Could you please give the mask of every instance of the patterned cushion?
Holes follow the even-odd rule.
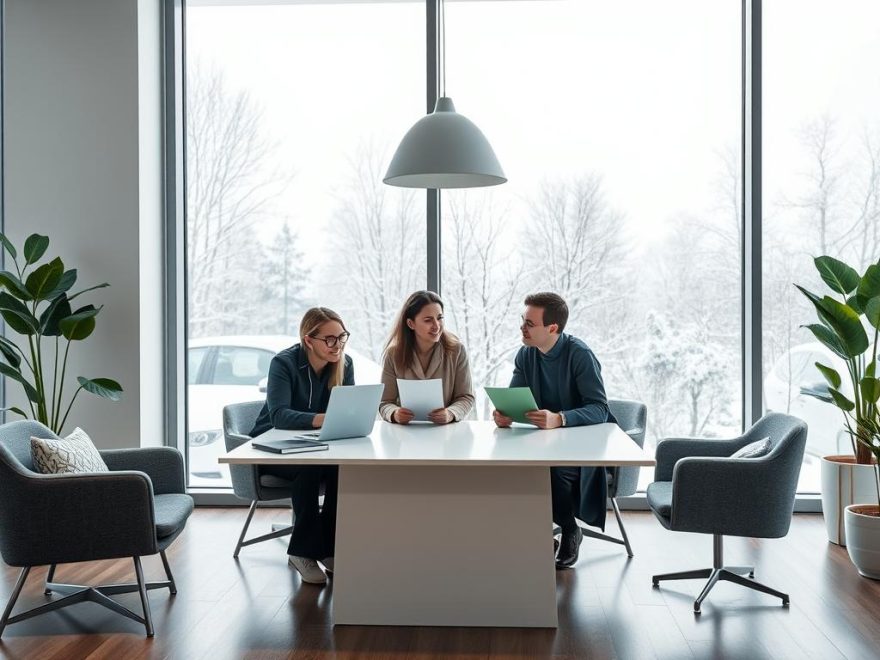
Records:
[[[766,437],[761,440],[755,441],[744,446],[730,456],[732,458],[758,458],[766,455],[772,450],[772,444],[769,437]]]
[[[64,439],[42,439],[31,436],[31,454],[36,471],[45,474],[70,473],[105,472],[109,471],[107,466],[89,437],[83,430],[78,427]]]

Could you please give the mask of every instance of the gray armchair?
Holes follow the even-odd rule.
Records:
[[[789,596],[753,580],[755,567],[725,566],[723,562],[723,535],[759,538],[779,538],[788,534],[807,433],[806,424],[798,418],[772,412],[764,416],[742,436],[729,440],[699,439],[666,439],[659,443],[656,454],[655,480],[647,489],[648,504],[663,526],[673,531],[713,534],[713,568],[652,576],[654,588],[663,580],[709,579],[694,603],[694,612],[699,614],[703,600],[718,581],[727,581],[781,598],[784,606],[789,604]],[[730,458],[731,454],[749,443],[769,437],[772,445],[771,453],[759,458]]]
[[[147,590],[167,588],[175,595],[176,588],[165,551],[183,530],[193,508],[192,498],[185,494],[183,459],[179,451],[170,447],[100,451],[110,472],[74,474],[41,474],[34,471],[30,450],[30,437],[58,438],[42,424],[24,419],[0,426],[0,552],[7,565],[23,568],[0,620],[0,636],[8,625],[81,602],[91,601],[143,624],[149,637],[154,635]],[[133,557],[137,583],[93,586],[53,583],[56,564]],[[33,566],[50,565],[44,593],[48,596],[54,593],[63,594],[61,598],[13,616],[12,611]],[[161,582],[145,583],[140,557],[160,553],[167,579]],[[108,596],[139,591],[144,616],[138,615]]]
[[[623,545],[629,557],[634,557],[620,512],[617,497],[632,495],[636,493],[640,468],[635,465],[625,467],[615,467],[607,470],[608,494],[621,534],[620,539],[586,527],[580,527],[584,536]],[[609,399],[608,404],[611,412],[618,424],[636,443],[640,447],[644,447],[647,419],[647,409],[645,404],[639,401],[620,399]],[[560,530],[554,526],[554,535],[559,534]]]
[[[273,523],[271,533],[244,540],[258,502],[290,498],[291,483],[277,476],[262,474],[259,465],[239,465],[231,464],[230,471],[234,494],[238,497],[251,502],[247,516],[232,557],[238,558],[241,548],[257,543],[292,534],[292,525]],[[223,408],[223,428],[226,448],[229,452],[252,439],[249,435],[264,404],[263,400],[228,405]]]

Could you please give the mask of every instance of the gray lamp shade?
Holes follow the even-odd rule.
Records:
[[[446,96],[437,100],[434,111],[416,122],[405,135],[393,157],[383,181],[389,185],[413,188],[465,188],[491,186],[505,183],[507,179],[489,142],[477,126],[464,116],[456,113],[452,100]]]

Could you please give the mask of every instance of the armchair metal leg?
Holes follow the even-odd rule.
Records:
[[[143,610],[143,616],[147,637],[153,637],[154,633],[149,602],[141,564],[140,557],[136,556],[133,558],[139,590],[140,598]]]
[[[176,585],[170,567],[168,560],[164,549],[160,553],[161,558],[164,568],[169,584],[169,590],[171,595],[176,595],[177,593]]]
[[[47,574],[46,583],[44,591],[44,595],[51,595],[52,591],[50,585],[54,580],[54,576],[56,568],[56,564],[51,564]]]
[[[790,605],[790,600],[789,595],[774,589],[763,584],[729,571],[729,569],[724,569],[720,579],[732,582],[744,587],[777,597],[781,599],[784,606]]]
[[[628,539],[618,504],[615,497],[611,497],[611,502],[621,534],[622,538],[617,538],[580,525],[581,531],[585,537],[593,538],[625,546],[628,557],[633,557],[634,555]],[[554,542],[554,554],[558,548],[559,544],[558,536],[561,534],[561,529],[554,524],[553,528]]]
[[[652,577],[653,586],[658,587],[660,581],[667,580],[703,579],[711,577],[713,570],[708,568],[688,571],[671,573],[656,575]]]
[[[701,604],[715,585],[721,578],[721,569],[712,569],[711,575],[708,581],[694,603],[693,609],[696,614],[699,614],[701,610]]]
[[[257,503],[256,499],[251,503],[245,523],[240,535],[234,552],[233,557],[237,559],[239,555],[241,548],[264,541],[282,537],[292,533],[293,526],[281,523],[272,523],[272,532],[246,540],[245,537],[255,510]]]
[[[18,579],[1,618],[0,619],[0,637],[1,637],[9,620],[10,615],[19,596],[29,573],[31,567],[24,567],[21,571]]]

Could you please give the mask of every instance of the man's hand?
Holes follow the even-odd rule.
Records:
[[[544,429],[554,429],[562,426],[562,418],[560,414],[552,412],[548,410],[544,409],[526,412],[525,415],[528,420],[539,428]]]
[[[325,414],[317,414],[313,417],[312,424],[313,428],[321,428],[323,424],[325,418]]]
[[[513,421],[512,418],[506,416],[497,410],[493,410],[493,418],[497,426],[501,428],[505,428],[510,427]]]
[[[410,409],[404,408],[399,408],[393,413],[392,418],[393,421],[399,424],[407,424],[414,419],[414,413]]]
[[[454,415],[446,408],[441,408],[431,411],[428,415],[428,419],[435,424],[446,424],[454,421]]]

